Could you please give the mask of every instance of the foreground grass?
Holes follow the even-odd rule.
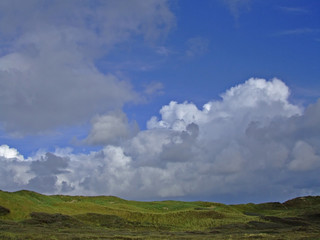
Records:
[[[48,196],[28,191],[20,191],[12,193],[0,191],[0,239],[214,239],[320,239],[320,197],[307,197],[294,199],[283,203],[228,205],[210,202],[183,202],[177,201],[145,202],[129,201],[110,196],[87,197],[77,196],[66,196],[60,195]]]

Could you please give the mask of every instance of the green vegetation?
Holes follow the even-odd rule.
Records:
[[[0,191],[0,239],[320,239],[320,197],[301,197],[282,203],[276,203],[229,205],[210,202],[183,202],[175,201],[147,202],[129,201],[110,196],[85,197],[81,196],[66,196],[60,195],[48,196],[29,191],[8,192]]]

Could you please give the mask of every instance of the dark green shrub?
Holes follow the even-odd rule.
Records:
[[[31,218],[23,221],[24,224],[39,225],[48,224],[56,226],[67,227],[71,227],[80,226],[83,224],[76,219],[70,216],[61,214],[59,213],[52,214],[41,212],[33,212],[29,214]]]
[[[6,215],[10,213],[10,210],[4,207],[0,206],[0,216],[2,216]]]

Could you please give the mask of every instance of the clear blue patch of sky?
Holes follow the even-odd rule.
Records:
[[[125,110],[129,116],[136,119],[142,128],[150,117],[157,114],[161,107],[172,100],[180,102],[187,101],[193,102],[200,107],[205,103],[213,99],[219,99],[219,95],[229,88],[243,82],[251,77],[257,77],[269,79],[275,77],[282,79],[290,88],[292,93],[292,101],[302,103],[306,105],[314,101],[318,98],[316,89],[320,89],[320,40],[320,1],[282,0],[284,1],[269,0],[271,1],[251,1],[248,8],[244,7],[239,9],[239,16],[237,20],[222,1],[192,1],[179,1],[173,9],[177,19],[177,26],[169,35],[164,45],[169,51],[168,56],[158,56],[152,53],[138,52],[133,48],[130,53],[142,62],[154,65],[149,69],[122,70],[129,75],[134,85],[150,81],[158,81],[164,84],[164,94],[151,99],[149,104],[137,105],[126,105]],[[197,38],[207,39],[209,43],[208,49],[205,53],[191,57],[186,56],[188,39]]]
[[[12,148],[14,148],[18,150],[20,154],[27,158],[35,154],[38,150],[48,152],[53,152],[59,148],[64,149],[62,148],[70,147],[73,149],[73,153],[87,153],[101,149],[101,146],[89,146],[83,143],[83,141],[89,133],[90,128],[89,124],[83,124],[76,126],[59,128],[54,131],[47,133],[35,135],[29,135],[21,137],[16,137],[8,136],[4,131],[0,131],[0,145],[5,144]]]

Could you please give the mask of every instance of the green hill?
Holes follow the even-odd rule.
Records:
[[[229,205],[211,202],[190,202],[172,201],[150,202],[129,201],[111,196],[99,196],[93,197],[54,195],[48,196],[24,190],[16,192],[8,192],[0,191],[0,239],[213,239],[307,239],[320,239],[320,197],[302,197],[290,200],[283,203],[274,203]]]

